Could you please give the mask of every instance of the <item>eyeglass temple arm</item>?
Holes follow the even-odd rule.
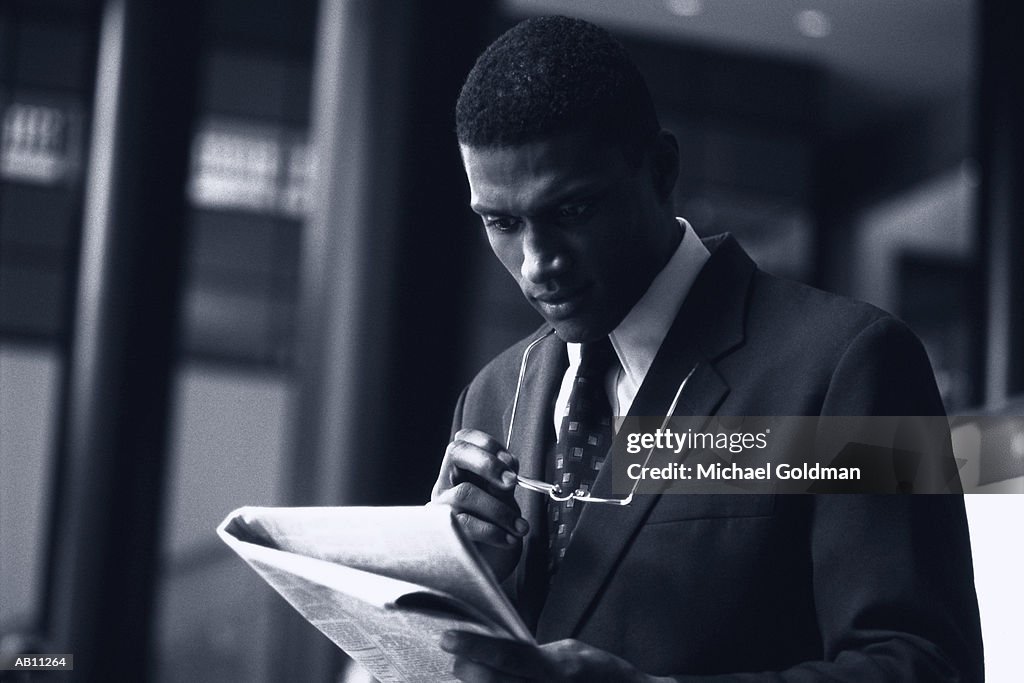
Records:
[[[506,441],[506,448],[510,448],[517,414],[517,410],[529,358],[534,348],[544,340],[555,332],[553,327],[528,345],[523,354],[514,396]]]

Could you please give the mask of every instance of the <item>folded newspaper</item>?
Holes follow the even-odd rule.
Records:
[[[243,507],[231,513],[217,529],[219,536],[315,627],[383,683],[452,681],[452,657],[438,647],[442,633],[448,629],[469,630],[533,643],[533,639],[486,564],[460,530],[447,506],[430,505],[421,507],[326,507],[292,508]]]

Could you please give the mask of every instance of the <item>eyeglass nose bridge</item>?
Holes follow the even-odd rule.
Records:
[[[577,498],[581,498],[585,493],[579,489],[563,494],[560,485],[555,485],[547,492],[551,499],[557,502],[565,502]]]
[[[545,482],[529,478],[522,475],[517,475],[517,483],[524,488],[536,492],[542,493],[559,502],[565,502],[577,496],[583,492],[577,490],[573,492],[564,493],[560,485],[555,485]]]
[[[529,490],[545,494],[553,500],[557,502],[566,502],[573,499],[583,501],[597,500],[592,496],[590,492],[582,489],[578,489],[566,492],[559,484],[551,484],[526,477],[522,475],[517,475],[517,481],[520,486]]]

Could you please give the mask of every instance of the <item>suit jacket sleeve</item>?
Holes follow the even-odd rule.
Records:
[[[678,681],[754,682],[759,681],[980,681],[984,678],[981,638],[966,516],[961,495],[821,495],[814,497],[811,539],[816,614],[823,643],[823,660],[803,662],[780,672],[744,673],[705,677],[677,676]],[[833,373],[822,413],[834,415],[942,415],[942,406],[924,350],[911,332],[892,318],[882,319],[865,328],[850,344]]]
[[[455,434],[462,429],[463,418],[466,398],[468,391],[468,385],[461,392],[458,398],[454,412],[454,413],[450,436],[450,440],[454,440]]]

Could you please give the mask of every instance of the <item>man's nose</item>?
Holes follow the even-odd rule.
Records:
[[[521,268],[521,273],[524,279],[537,284],[541,284],[550,281],[564,272],[568,265],[568,258],[564,248],[553,229],[531,222],[525,226],[523,236],[523,260]]]

